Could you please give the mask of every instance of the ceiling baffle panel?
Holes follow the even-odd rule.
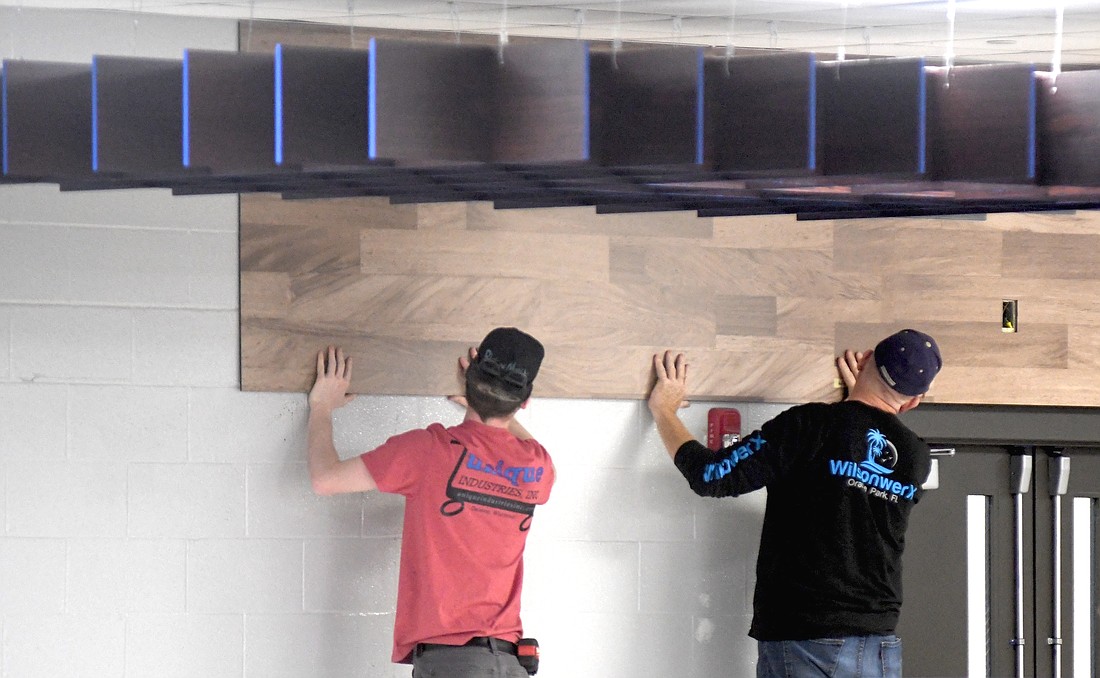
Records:
[[[816,170],[815,119],[817,65],[815,56],[806,52],[735,58],[709,58],[706,63],[706,100],[705,159],[718,169],[739,172],[783,172],[808,174]]]
[[[918,178],[925,172],[925,99],[923,59],[899,59],[895,60],[862,60],[822,63],[818,72],[818,93],[820,168],[825,175],[876,174]]]
[[[457,43],[451,35],[428,39],[363,38],[358,49],[282,46],[255,54],[189,50],[181,61],[98,56],[92,65],[4,61],[4,181],[48,181],[69,190],[163,185],[178,193],[277,192],[292,198],[385,195],[394,202],[493,201],[498,208],[593,204],[601,211],[695,210],[702,214],[795,213],[804,218],[917,215],[1100,207],[1095,147],[1100,137],[1100,109],[1090,100],[1096,70],[1061,74],[1061,95],[1028,64],[928,67],[917,59],[857,59],[822,63],[812,54],[783,52],[722,58],[695,47],[624,44],[620,50],[576,40],[517,40],[502,47],[492,41]]]
[[[662,47],[594,52],[591,59],[591,96],[592,158],[598,164],[608,166],[658,165],[702,163],[703,54],[699,47]]]
[[[61,176],[87,176],[91,174],[92,116],[91,68],[89,64],[74,64],[39,61],[3,60],[3,172],[6,177],[19,180],[51,181]]]
[[[1039,126],[1040,182],[1044,184],[1070,186],[1075,185],[1100,186],[1100,114],[1100,71],[1061,72],[1056,78],[1049,74],[1041,74],[1037,84]]]
[[[364,165],[369,159],[370,51],[290,46],[279,44],[275,50],[275,163],[289,169]]]
[[[274,59],[272,54],[235,53],[205,50],[189,50],[184,54],[183,141],[185,166],[218,174],[238,174],[275,170],[274,141]]]
[[[181,129],[182,125],[182,63],[178,60],[109,56],[96,56],[92,64],[93,92],[93,137],[92,164],[95,171],[103,175],[179,175],[182,167]]]
[[[1036,176],[1036,118],[1035,73],[1033,65],[999,64],[930,70],[928,76],[929,114],[929,174],[935,180],[1009,183],[1032,183]]]

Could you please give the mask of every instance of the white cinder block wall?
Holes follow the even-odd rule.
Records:
[[[389,663],[403,500],[385,495],[317,498],[310,492],[304,460],[305,394],[241,393],[238,378],[237,196],[176,197],[159,190],[61,194],[54,186],[0,186],[0,609],[2,678],[284,678],[410,675]],[[722,501],[693,497],[663,451],[641,402],[535,399],[522,419],[553,453],[560,477],[549,505],[538,510],[529,541],[524,605],[527,630],[541,640],[545,678],[753,676],[755,651],[746,634],[763,495]],[[180,58],[183,48],[235,49],[236,24],[228,21],[0,8],[0,57],[88,62],[95,52]],[[458,422],[460,410],[442,398],[362,397],[338,414],[338,447],[347,454],[371,448],[393,433],[437,421]],[[747,430],[783,409],[781,405],[741,405]],[[684,410],[692,430],[703,436],[708,402]]]

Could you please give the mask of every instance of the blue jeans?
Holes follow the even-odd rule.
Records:
[[[902,678],[902,644],[900,639],[893,635],[880,636],[860,636],[792,641],[758,641],[757,678]]]

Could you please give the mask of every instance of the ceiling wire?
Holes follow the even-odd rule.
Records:
[[[500,25],[498,51],[498,60],[500,64],[504,64],[504,53],[508,40],[507,21],[508,23],[508,0],[503,0]]]
[[[1052,64],[1053,84],[1052,91],[1056,91],[1056,84],[1057,78],[1061,71],[1062,63],[1063,36],[1064,14],[1064,3],[1059,3],[1055,11],[1055,29],[1054,50],[1052,58]]]
[[[734,55],[735,50],[734,43],[734,39],[736,12],[736,0],[731,0],[730,7],[730,16],[728,26],[725,50],[725,61],[724,66],[726,75],[730,76],[730,61]]]
[[[616,0],[616,19],[614,29],[614,35],[612,43],[612,65],[614,69],[618,70],[617,56],[622,47],[622,39],[621,35],[622,27],[622,0]]]
[[[248,52],[251,51],[251,43],[253,26],[255,14],[255,0],[250,0],[248,26],[246,34],[246,42],[244,51]]]
[[[948,40],[945,48],[944,61],[945,66],[949,72],[953,65],[955,55],[954,52],[954,44],[956,11],[955,0],[948,0],[947,11],[948,33]]]
[[[131,37],[131,52],[132,56],[137,56],[137,42],[139,22],[139,16],[142,11],[142,4],[141,0],[132,0],[131,5],[131,10],[133,14]]]
[[[20,0],[16,9],[16,14],[15,19],[9,27],[9,32],[10,56],[14,61],[17,52],[16,47],[17,38],[21,33],[22,23],[23,1]]]
[[[355,18],[356,10],[356,0],[347,0],[349,34],[351,46],[352,49],[356,48]]]
[[[461,44],[461,25],[458,4],[457,0],[450,0],[448,3],[451,23],[455,44]]]
[[[842,3],[842,18],[839,44],[837,50],[836,60],[842,63],[845,59],[845,48],[848,19],[848,4],[847,0]]]

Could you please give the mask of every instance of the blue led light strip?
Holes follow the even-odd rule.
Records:
[[[183,55],[182,72],[182,163],[184,167],[190,167],[190,132],[189,109],[190,105],[189,96],[189,51],[185,50]]]
[[[925,71],[925,61],[922,57],[917,64],[920,72],[918,82],[918,172],[922,174],[926,172],[927,119],[927,75]]]
[[[1027,151],[1028,157],[1028,179],[1034,179],[1036,172],[1036,91],[1035,70],[1033,65],[1030,70],[1029,87],[1028,122],[1028,147]]]
[[[584,64],[583,101],[583,125],[582,154],[585,161],[591,160],[591,121],[590,117],[591,113],[590,109],[591,105],[591,73],[590,46],[587,40],[584,44]]]
[[[808,108],[808,170],[816,170],[816,98],[817,94],[816,87],[816,56],[811,54],[809,58],[809,85]]]
[[[2,146],[2,174],[7,175],[9,164],[8,119],[7,75],[6,68],[0,65],[0,146]]]
[[[99,168],[98,155],[98,98],[97,93],[98,87],[97,58],[93,55],[91,67],[91,163],[93,172],[97,172]]]
[[[696,143],[695,164],[702,164],[704,160],[704,106],[705,100],[704,91],[704,55],[701,47],[697,52],[696,107]]]
[[[373,160],[377,157],[377,59],[376,39],[371,37],[369,47],[369,63],[368,102],[368,157]]]
[[[274,105],[275,109],[274,134],[275,164],[282,165],[284,161],[283,134],[283,45],[280,43],[275,45],[274,62]]]

